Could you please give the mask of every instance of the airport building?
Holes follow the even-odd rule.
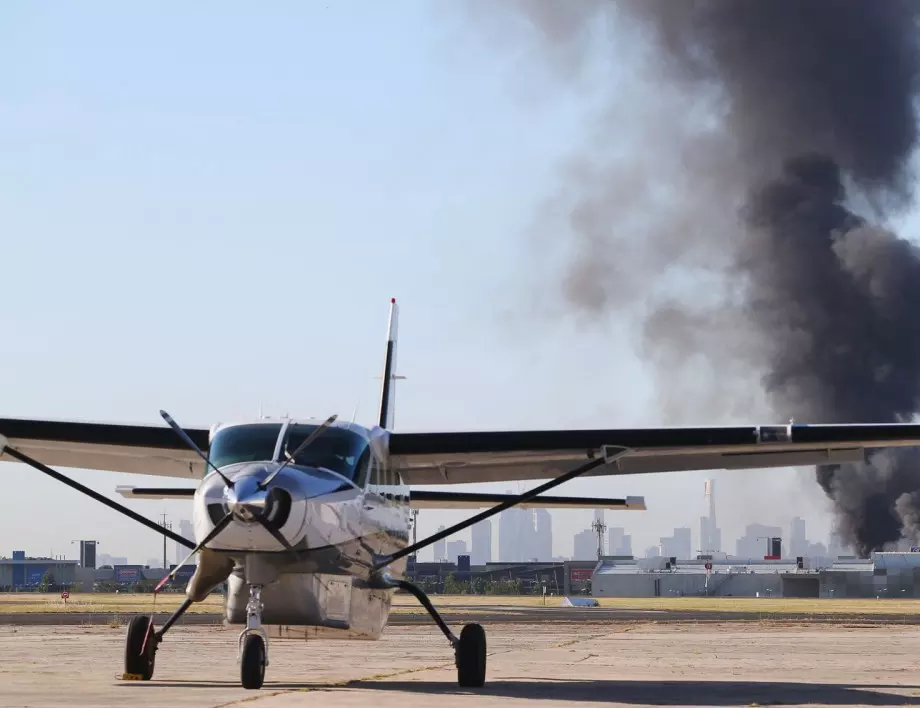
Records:
[[[0,589],[15,591],[36,589],[44,585],[51,587],[66,586],[75,583],[78,561],[48,558],[38,558],[26,557],[25,551],[13,551],[12,558],[0,558]]]
[[[592,574],[591,592],[597,597],[730,596],[739,597],[920,598],[920,553],[880,552],[868,559],[842,558],[816,566],[807,558],[799,557],[790,559],[738,558],[679,560],[675,558],[636,559],[627,557],[603,557]]]

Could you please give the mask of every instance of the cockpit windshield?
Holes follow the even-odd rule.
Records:
[[[351,430],[335,427],[329,427],[321,432],[290,464],[305,467],[325,468],[355,481],[359,472],[367,463],[370,456],[369,443],[365,437]],[[244,462],[267,462],[275,460],[275,451],[283,426],[278,423],[259,423],[257,424],[235,425],[218,430],[211,441],[209,455],[211,462],[218,467]],[[277,461],[285,462],[319,426],[312,424],[291,424],[287,428]]]
[[[211,441],[209,455],[211,462],[217,467],[243,462],[266,462],[272,460],[279,436],[282,428],[281,424],[260,423],[262,424],[236,425],[219,430]]]
[[[369,443],[364,437],[353,431],[344,428],[330,427],[323,431],[303,450],[298,454],[291,464],[328,469],[344,476],[353,481],[359,469],[369,455]],[[310,424],[291,424],[288,428],[281,450],[280,461],[286,461],[297,449],[319,426]]]

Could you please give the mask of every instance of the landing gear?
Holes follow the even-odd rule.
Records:
[[[241,684],[245,689],[258,689],[262,687],[264,680],[265,670],[268,665],[267,640],[267,635],[262,627],[261,618],[263,607],[261,600],[261,585],[250,585],[250,595],[247,607],[247,616],[246,627],[240,635],[239,640],[239,653]]]
[[[131,680],[150,680],[153,674],[155,662],[155,654],[164,635],[170,628],[188,609],[193,602],[187,599],[167,620],[159,631],[154,631],[152,618],[148,616],[135,616],[129,624],[126,637],[124,674],[123,678]]]
[[[486,651],[487,647],[485,631],[480,624],[468,624],[463,627],[458,641],[455,647],[456,663],[458,674],[458,684],[462,687],[478,688],[484,686],[486,673]]]
[[[487,647],[485,631],[480,624],[469,624],[464,626],[459,638],[454,635],[435,608],[425,592],[409,581],[388,579],[383,581],[391,587],[397,587],[410,593],[417,598],[450,642],[455,651],[455,662],[457,667],[459,687],[474,688],[482,687],[486,681]]]
[[[260,689],[263,684],[267,660],[266,655],[266,646],[262,637],[257,634],[249,634],[244,640],[241,657],[240,667],[241,685],[247,689]]]
[[[152,678],[155,664],[155,655],[159,638],[153,631],[152,617],[147,616],[135,616],[130,622],[127,630],[125,652],[125,678],[148,681]]]

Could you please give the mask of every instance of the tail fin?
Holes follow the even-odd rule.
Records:
[[[382,382],[378,425],[385,429],[392,429],[394,423],[395,401],[395,380],[402,377],[395,376],[398,315],[398,307],[394,297],[391,302],[385,361]]]

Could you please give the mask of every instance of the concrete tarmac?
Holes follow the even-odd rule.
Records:
[[[654,622],[498,624],[487,627],[489,646],[488,682],[483,689],[461,690],[457,686],[451,651],[440,632],[428,625],[390,627],[381,641],[272,640],[265,688],[256,692],[239,688],[236,658],[237,628],[178,625],[158,651],[155,678],[149,682],[120,681],[125,628],[101,626],[0,626],[0,705],[4,707],[79,708],[87,706],[293,708],[303,706],[374,706],[378,708],[436,705],[440,708],[461,706],[578,705],[751,705],[755,704],[884,705],[920,704],[920,631],[910,626],[866,627],[842,620],[838,625],[766,622],[661,624]]]

